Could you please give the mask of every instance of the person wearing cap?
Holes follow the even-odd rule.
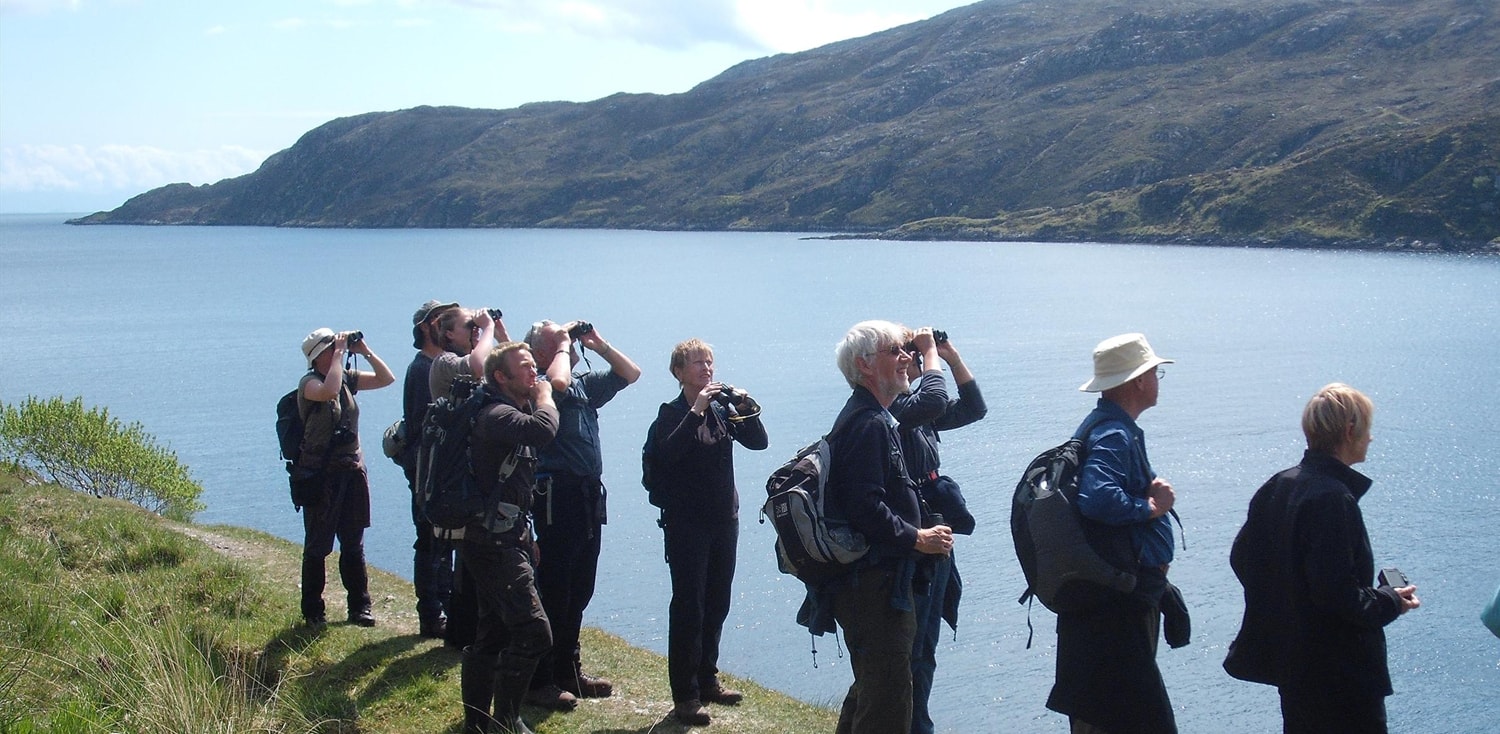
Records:
[[[435,531],[422,512],[416,486],[416,470],[421,426],[432,398],[429,379],[433,361],[446,352],[437,323],[445,313],[459,309],[459,303],[433,300],[423,303],[413,315],[413,346],[418,350],[405,372],[403,387],[403,418],[409,439],[398,458],[412,492],[412,517],[415,528],[413,579],[420,636],[439,640],[446,635],[448,606],[453,587],[453,562],[454,550],[451,539]]]
[[[305,427],[298,465],[321,473],[321,498],[302,507],[305,534],[301,574],[301,614],[308,624],[316,626],[327,623],[322,593],[325,585],[325,562],[336,538],[340,547],[339,573],[347,594],[348,622],[362,626],[374,626],[363,542],[364,529],[370,526],[370,498],[368,480],[358,436],[359,409],[353,395],[360,391],[386,387],[394,382],[394,375],[361,336],[350,346],[350,334],[320,328],[307,335],[301,346],[309,368],[298,384],[298,406]],[[365,356],[374,372],[345,369],[345,355],[351,353]]]
[[[553,630],[554,647],[542,660],[527,702],[563,712],[575,708],[578,698],[601,698],[613,695],[612,681],[583,672],[579,639],[585,610],[595,591],[606,505],[598,410],[640,377],[642,371],[627,355],[606,341],[598,330],[579,321],[563,325],[546,320],[533,325],[525,338],[545,379],[552,384],[562,422],[556,439],[540,450],[538,473],[538,506],[533,510],[541,556],[536,583]],[[605,360],[605,367],[595,370],[575,370],[580,360],[576,346],[587,348]],[[579,334],[575,342],[569,332]]]
[[[1134,592],[1115,595],[1088,611],[1059,613],[1056,678],[1046,706],[1069,717],[1073,734],[1170,734],[1176,731],[1175,718],[1155,657],[1161,629],[1161,600],[1168,587],[1167,572],[1175,546],[1167,515],[1176,500],[1172,485],[1154,473],[1146,451],[1144,434],[1136,422],[1142,413],[1157,404],[1162,365],[1174,362],[1156,355],[1143,334],[1129,333],[1101,341],[1093,351],[1094,377],[1078,389],[1102,394],[1095,408],[1083,421],[1074,436],[1083,439],[1086,455],[1080,468],[1077,504],[1092,545],[1121,549],[1110,558],[1114,564],[1128,564],[1138,580]]]
[[[1252,496],[1245,523],[1233,542],[1229,563],[1244,589],[1245,609],[1241,627],[1224,663],[1225,671],[1237,679],[1277,686],[1286,734],[1341,732],[1380,734],[1387,731],[1385,700],[1392,692],[1383,627],[1420,605],[1415,588],[1403,579],[1376,579],[1372,549],[1359,505],[1373,481],[1351,467],[1365,460],[1370,441],[1374,407],[1369,398],[1348,385],[1333,383],[1322,388],[1305,406],[1301,422],[1307,448],[1299,464],[1274,475]]]
[[[952,342],[945,335],[939,340],[929,326],[917,330],[907,344],[912,357],[906,373],[913,386],[910,393],[896,397],[889,410],[899,423],[899,432],[906,469],[928,514],[925,525],[946,524],[956,533],[972,534],[975,523],[954,480],[940,474],[939,431],[954,430],[981,420],[988,413],[985,400],[973,375]],[[953,556],[929,555],[923,557],[926,572],[920,576],[914,597],[917,628],[912,655],[913,701],[911,733],[934,734],[935,726],[928,707],[936,666],[936,649],[944,620],[956,631],[962,583]],[[958,396],[950,401],[940,359],[951,369]]]

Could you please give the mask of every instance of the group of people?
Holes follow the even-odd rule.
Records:
[[[641,376],[641,369],[589,324],[538,322],[521,341],[510,341],[498,312],[430,300],[412,317],[416,356],[407,371],[402,413],[407,427],[421,426],[425,410],[464,377],[477,379],[488,400],[470,436],[471,465],[492,506],[483,519],[455,532],[427,524],[417,497],[415,441],[399,459],[413,488],[414,575],[421,634],[462,645],[461,683],[465,731],[530,732],[520,713],[523,702],[565,712],[581,698],[611,696],[612,682],[584,672],[578,632],[593,592],[606,514],[597,410]],[[980,421],[988,411],[976,380],[945,333],[870,320],[853,326],[835,348],[835,362],[852,391],[829,432],[828,511],[864,536],[871,551],[839,577],[810,589],[798,619],[815,632],[842,629],[854,678],[839,712],[838,733],[934,732],[928,708],[941,624],[956,625],[962,583],[953,559],[954,535],[975,531],[957,483],[941,472],[938,434]],[[1256,493],[1230,559],[1245,592],[1245,618],[1224,666],[1233,677],[1278,687],[1286,732],[1383,732],[1390,685],[1382,627],[1421,603],[1405,579],[1378,582],[1358,502],[1371,481],[1353,469],[1369,446],[1374,406],[1362,393],[1336,382],[1308,402],[1301,421],[1308,448],[1300,464],[1276,475]],[[1056,680],[1046,706],[1069,717],[1072,732],[1176,732],[1173,709],[1155,660],[1164,607],[1182,604],[1167,576],[1176,546],[1167,516],[1176,501],[1175,488],[1153,470],[1137,419],[1157,402],[1165,364],[1141,334],[1124,334],[1100,342],[1093,352],[1093,377],[1079,389],[1101,395],[1074,435],[1084,443],[1076,503],[1090,543],[1122,549],[1138,582],[1131,593],[1109,592],[1094,606],[1059,614]],[[673,348],[668,366],[681,391],[662,406],[648,431],[644,460],[651,500],[659,508],[671,583],[667,665],[675,718],[691,726],[711,724],[709,705],[737,705],[744,696],[718,680],[718,657],[736,562],[739,511],[732,444],[759,451],[769,445],[759,403],[745,390],[716,381],[713,347],[691,338]],[[306,429],[302,456],[326,469],[324,503],[304,507],[302,614],[309,624],[324,624],[323,563],[337,538],[350,622],[373,626],[361,541],[371,513],[353,394],[391,384],[395,377],[363,340],[319,328],[302,343],[309,370],[298,387]],[[577,369],[580,345],[605,360],[602,369]],[[344,368],[350,352],[366,357],[371,372]],[[944,365],[957,391],[950,397]]]

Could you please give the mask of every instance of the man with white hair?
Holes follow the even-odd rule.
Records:
[[[1132,332],[1101,341],[1093,351],[1094,377],[1078,389],[1103,394],[1074,435],[1083,439],[1086,453],[1080,468],[1077,505],[1083,517],[1084,534],[1107,561],[1137,576],[1137,588],[1128,595],[1101,589],[1101,603],[1083,612],[1059,612],[1056,678],[1046,707],[1069,716],[1072,734],[1175,734],[1175,719],[1155,657],[1161,626],[1161,598],[1168,588],[1167,571],[1175,548],[1168,515],[1176,498],[1171,484],[1157,476],[1150,464],[1137,418],[1157,402],[1163,364],[1174,362],[1156,355],[1142,334]]]
[[[854,325],[836,349],[837,364],[853,391],[830,432],[831,459],[828,483],[829,497],[839,514],[867,539],[871,552],[841,577],[830,582],[818,592],[830,600],[835,620],[844,630],[854,678],[841,708],[837,734],[908,733],[912,714],[911,655],[917,627],[913,603],[913,581],[919,554],[947,555],[952,551],[952,530],[943,524],[923,529],[918,499],[904,465],[896,421],[888,410],[897,397],[911,390],[906,371],[913,357],[902,348],[908,334],[902,326],[886,321],[867,321]]]

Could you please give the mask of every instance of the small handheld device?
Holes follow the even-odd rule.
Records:
[[[1405,587],[1411,585],[1406,576],[1397,568],[1391,567],[1381,569],[1377,577],[1380,586],[1388,586],[1395,588]]]

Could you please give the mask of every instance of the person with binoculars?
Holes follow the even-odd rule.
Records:
[[[641,376],[641,370],[626,354],[610,345],[593,325],[582,320],[563,324],[543,321],[533,325],[524,339],[534,354],[537,368],[552,385],[561,422],[556,438],[540,449],[533,517],[541,559],[535,576],[539,594],[551,626],[554,646],[541,660],[526,700],[532,704],[563,712],[575,708],[579,697],[600,698],[612,695],[612,681],[583,672],[579,639],[585,610],[594,595],[604,522],[607,518],[598,410]],[[607,365],[601,369],[575,370],[580,360],[579,345],[602,357]]]
[[[734,441],[752,450],[764,450],[769,444],[759,405],[748,393],[716,380],[713,348],[696,338],[677,344],[670,357],[670,370],[682,388],[674,400],[662,404],[646,440],[654,479],[661,491],[653,491],[653,501],[659,502],[666,554],[673,589],[669,612],[668,669],[675,716],[683,725],[709,725],[711,718],[703,703],[736,705],[743,694],[722,686],[717,678],[721,635],[730,608],[732,583],[736,564],[739,499],[734,481],[733,448]]]
[[[960,428],[984,418],[988,409],[975,379],[946,333],[926,326],[914,332],[903,348],[912,356],[905,372],[913,391],[896,397],[888,409],[899,424],[898,433],[907,474],[917,489],[927,526],[948,525],[957,534],[972,534],[975,523],[956,482],[940,473],[939,432]],[[935,651],[944,619],[956,630],[961,584],[953,555],[924,555],[920,567],[926,582],[917,584],[913,597],[917,626],[911,661],[913,689],[911,734],[934,734],[934,724],[927,709],[936,667]],[[951,369],[958,396],[950,401],[939,359]]]
[[[340,548],[339,573],[347,594],[348,622],[367,627],[374,625],[363,543],[364,529],[370,526],[370,499],[368,479],[358,436],[359,407],[353,395],[360,391],[386,387],[396,381],[392,372],[357,331],[336,333],[327,328],[319,328],[303,339],[302,349],[308,368],[298,385],[298,408],[304,428],[298,467],[315,474],[308,484],[315,491],[301,500],[305,533],[301,569],[301,613],[308,625],[321,626],[327,622],[322,594],[326,580],[325,562],[337,538]],[[361,371],[345,365],[346,355],[364,355],[374,372]]]

